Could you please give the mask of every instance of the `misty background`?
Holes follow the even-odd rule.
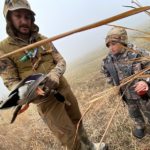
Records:
[[[131,0],[116,0],[118,1],[110,0],[101,1],[99,0],[76,0],[72,1],[68,0],[46,0],[42,1],[32,0],[28,0],[30,4],[32,9],[36,14],[35,19],[36,19],[35,23],[40,27],[40,33],[48,37],[51,37],[58,34],[96,22],[110,17],[129,10],[131,9],[122,6],[127,5],[137,6],[131,3]],[[56,47],[67,61],[68,64],[74,61],[83,57],[84,55],[105,45],[105,37],[108,31],[111,27],[105,25],[100,27],[69,36],[58,40],[53,42]],[[114,22],[111,24],[122,25],[128,27],[134,28],[143,25],[146,21],[150,21],[150,17],[144,13],[142,13]],[[0,40],[4,39],[7,35],[5,29],[6,23],[3,14],[3,10],[4,0],[0,0],[0,15],[1,21],[0,36]],[[138,0],[144,6],[150,5],[150,0]]]

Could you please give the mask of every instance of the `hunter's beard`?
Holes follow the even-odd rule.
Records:
[[[16,29],[17,33],[21,35],[27,35],[25,36],[30,35],[31,31],[30,27],[26,26],[21,26],[17,28]]]
[[[21,35],[22,36],[30,36],[31,34],[31,27],[30,27],[26,25],[20,25],[19,27],[15,27],[12,23],[9,24],[11,28],[12,29],[14,34],[15,34],[15,36]]]

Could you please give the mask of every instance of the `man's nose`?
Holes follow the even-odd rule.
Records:
[[[26,17],[22,16],[21,19],[20,19],[22,24],[26,24],[28,20],[27,21]]]

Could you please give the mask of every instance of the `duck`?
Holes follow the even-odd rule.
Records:
[[[44,85],[44,80],[46,79],[46,75],[40,73],[36,74],[30,75],[20,82],[11,92],[7,92],[7,100],[5,95],[5,100],[1,101],[0,105],[0,109],[7,109],[12,107],[16,107],[15,112],[14,110],[13,116],[11,120],[11,122],[12,124],[15,120],[18,114],[22,113],[23,112],[29,108],[29,103],[33,100],[37,98],[37,96],[45,96],[45,92],[42,89]]]
[[[27,110],[29,108],[29,104],[39,96],[43,96],[43,97],[48,93],[53,94],[56,99],[57,100],[61,102],[65,102],[65,97],[60,93],[57,90],[53,89],[45,89],[44,85],[47,80],[47,75],[40,73],[36,73],[38,74],[34,74],[30,75],[24,79],[10,92],[9,93],[7,100],[3,101],[2,105],[1,103],[0,105],[0,109],[5,109],[13,107],[16,107],[15,112],[14,110],[13,116],[10,123],[13,123],[15,120],[18,114],[20,114]]]
[[[31,75],[27,77],[23,80],[12,90],[8,96],[7,101],[6,99],[2,105],[1,103],[0,109],[10,108],[11,107],[19,105],[24,105],[25,103],[29,103],[38,96],[40,96],[38,95],[44,96],[45,92],[43,91],[41,86],[43,85],[42,82],[43,80],[44,82],[45,76],[42,74],[35,74]]]

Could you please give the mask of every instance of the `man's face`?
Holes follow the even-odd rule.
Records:
[[[32,17],[30,11],[24,9],[20,9],[18,10],[12,11],[10,15],[10,20],[12,23],[15,29],[21,34],[25,35],[29,35],[31,30],[32,21]]]
[[[123,46],[122,48],[122,44],[115,42],[109,42],[108,45],[108,47],[111,53],[114,55],[121,53]]]

